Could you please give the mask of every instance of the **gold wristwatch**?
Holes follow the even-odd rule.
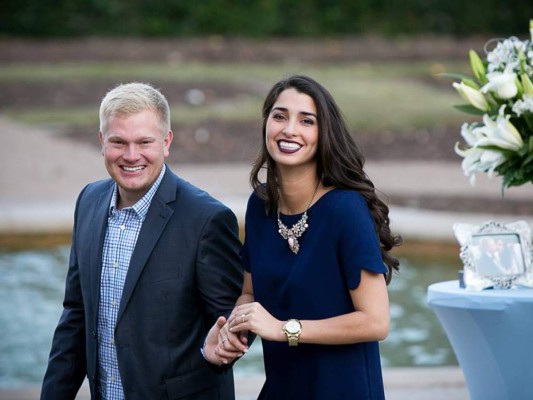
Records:
[[[283,331],[287,337],[288,342],[289,346],[297,346],[300,335],[302,331],[302,325],[298,319],[290,319],[283,325]]]

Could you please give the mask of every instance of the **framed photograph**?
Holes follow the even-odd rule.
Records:
[[[486,288],[508,289],[517,285],[533,286],[533,250],[531,240],[531,229],[525,221],[519,221],[508,224],[503,224],[493,221],[489,221],[481,225],[476,225],[461,223],[454,224],[453,230],[458,241],[461,246],[460,255],[464,265],[463,276],[465,287],[470,290],[482,290]]]

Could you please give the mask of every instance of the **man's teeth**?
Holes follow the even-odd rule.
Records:
[[[134,172],[139,171],[145,168],[143,166],[131,167],[126,167],[124,166],[122,167],[125,171],[130,172]]]
[[[279,142],[279,145],[282,150],[293,151],[297,150],[302,147],[299,144],[290,142],[285,142],[281,141],[283,142]]]

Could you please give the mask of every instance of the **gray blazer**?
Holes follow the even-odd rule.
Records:
[[[219,368],[205,361],[199,352],[208,331],[218,316],[230,313],[241,291],[243,272],[239,256],[240,244],[236,217],[231,210],[204,192],[178,177],[168,169],[153,199],[139,235],[131,260],[119,309],[115,337],[119,367],[126,399],[234,399],[234,386],[231,368]],[[76,206],[72,243],[62,314],[54,335],[48,366],[43,382],[41,400],[74,399],[85,377],[88,377],[92,399],[97,399],[98,357],[97,321],[103,245],[109,206],[113,189],[113,181],[107,180],[89,184],[80,194]]]

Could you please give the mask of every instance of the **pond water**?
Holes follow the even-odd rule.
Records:
[[[46,367],[53,331],[60,315],[69,250],[69,246],[58,246],[44,250],[0,252],[0,387],[4,388],[34,385],[39,385]],[[401,273],[394,276],[389,288],[392,323],[389,337],[381,344],[382,363],[384,367],[457,365],[456,359],[443,330],[434,314],[426,305],[426,291],[429,284],[445,280],[456,279],[460,262],[452,258],[436,259],[432,257],[419,258],[414,254],[401,258]],[[236,364],[235,375],[242,376],[263,372],[260,341],[256,341],[247,354]]]

